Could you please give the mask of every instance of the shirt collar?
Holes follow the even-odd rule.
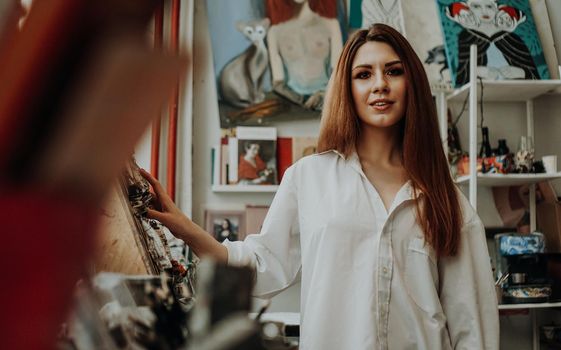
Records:
[[[397,193],[395,203],[397,203],[406,200],[410,200],[419,198],[423,193],[421,190],[417,190],[416,196],[412,186],[411,180],[408,180]],[[328,150],[318,154],[323,154],[327,153],[332,152],[338,155],[341,159],[345,160],[348,164],[360,174],[365,176],[360,163],[360,160],[356,151],[354,151],[347,157],[339,151],[335,150]]]
[[[342,153],[337,150],[333,149],[329,150],[328,150],[318,153],[320,155],[330,153],[334,153],[341,157],[342,159],[346,159],[346,157]]]

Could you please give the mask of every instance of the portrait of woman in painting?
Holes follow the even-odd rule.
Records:
[[[260,154],[261,149],[261,145],[259,141],[248,140],[246,141],[240,142],[241,150],[241,154],[239,155],[238,172],[238,183],[248,185],[257,185],[274,184],[273,176],[275,172],[271,164],[267,163],[272,163],[270,159],[266,162]]]
[[[232,224],[231,220],[227,218],[223,218],[220,223],[214,223],[214,233],[215,237],[219,242],[223,242],[226,239],[233,241],[237,241],[237,227]]]
[[[267,15],[271,21],[271,26],[267,36],[270,63],[273,87],[274,92],[290,101],[306,108],[318,110],[322,107],[324,93],[330,74],[336,63],[342,48],[342,36],[337,17],[337,10],[336,1],[304,0],[267,0]]]

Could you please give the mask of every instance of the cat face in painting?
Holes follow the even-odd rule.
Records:
[[[240,21],[236,23],[236,27],[238,31],[239,31],[253,43],[257,43],[264,40],[265,36],[266,38],[267,31],[270,25],[270,21],[269,18],[264,18],[260,20]]]
[[[498,9],[496,2],[492,0],[468,0],[467,4],[472,12],[480,23],[493,23],[496,14]]]

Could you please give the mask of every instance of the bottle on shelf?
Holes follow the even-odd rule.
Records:
[[[482,141],[480,150],[478,156],[481,158],[487,157],[491,157],[493,152],[489,141],[489,134],[488,127],[483,127],[481,128],[482,136]]]
[[[489,133],[487,127],[481,127],[482,137],[482,141],[480,150],[478,156],[481,160],[481,172],[484,173],[488,172],[490,168],[490,164],[488,164],[488,160],[486,158],[492,157],[493,153],[489,140]]]
[[[494,164],[495,164],[497,173],[507,174],[512,172],[514,169],[514,165],[513,156],[510,152],[505,139],[499,139],[498,143],[498,147],[496,150],[496,155]]]
[[[497,154],[498,156],[507,155],[511,152],[506,144],[506,140],[504,139],[499,139],[498,142]]]

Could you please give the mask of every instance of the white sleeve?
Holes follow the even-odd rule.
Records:
[[[227,240],[223,243],[228,250],[228,265],[247,265],[255,267],[256,279],[254,290],[254,296],[266,298],[271,297],[290,286],[296,281],[301,265],[299,224],[296,192],[293,181],[293,175],[294,167],[290,167],[285,173],[265,219],[260,233],[247,236],[243,242],[231,242]]]
[[[462,227],[460,244],[457,256],[441,258],[439,262],[440,284],[440,298],[442,307],[447,318],[447,324],[452,347],[457,350],[472,349],[499,350],[499,333],[500,329],[497,300],[483,224],[479,218],[476,216]]]

